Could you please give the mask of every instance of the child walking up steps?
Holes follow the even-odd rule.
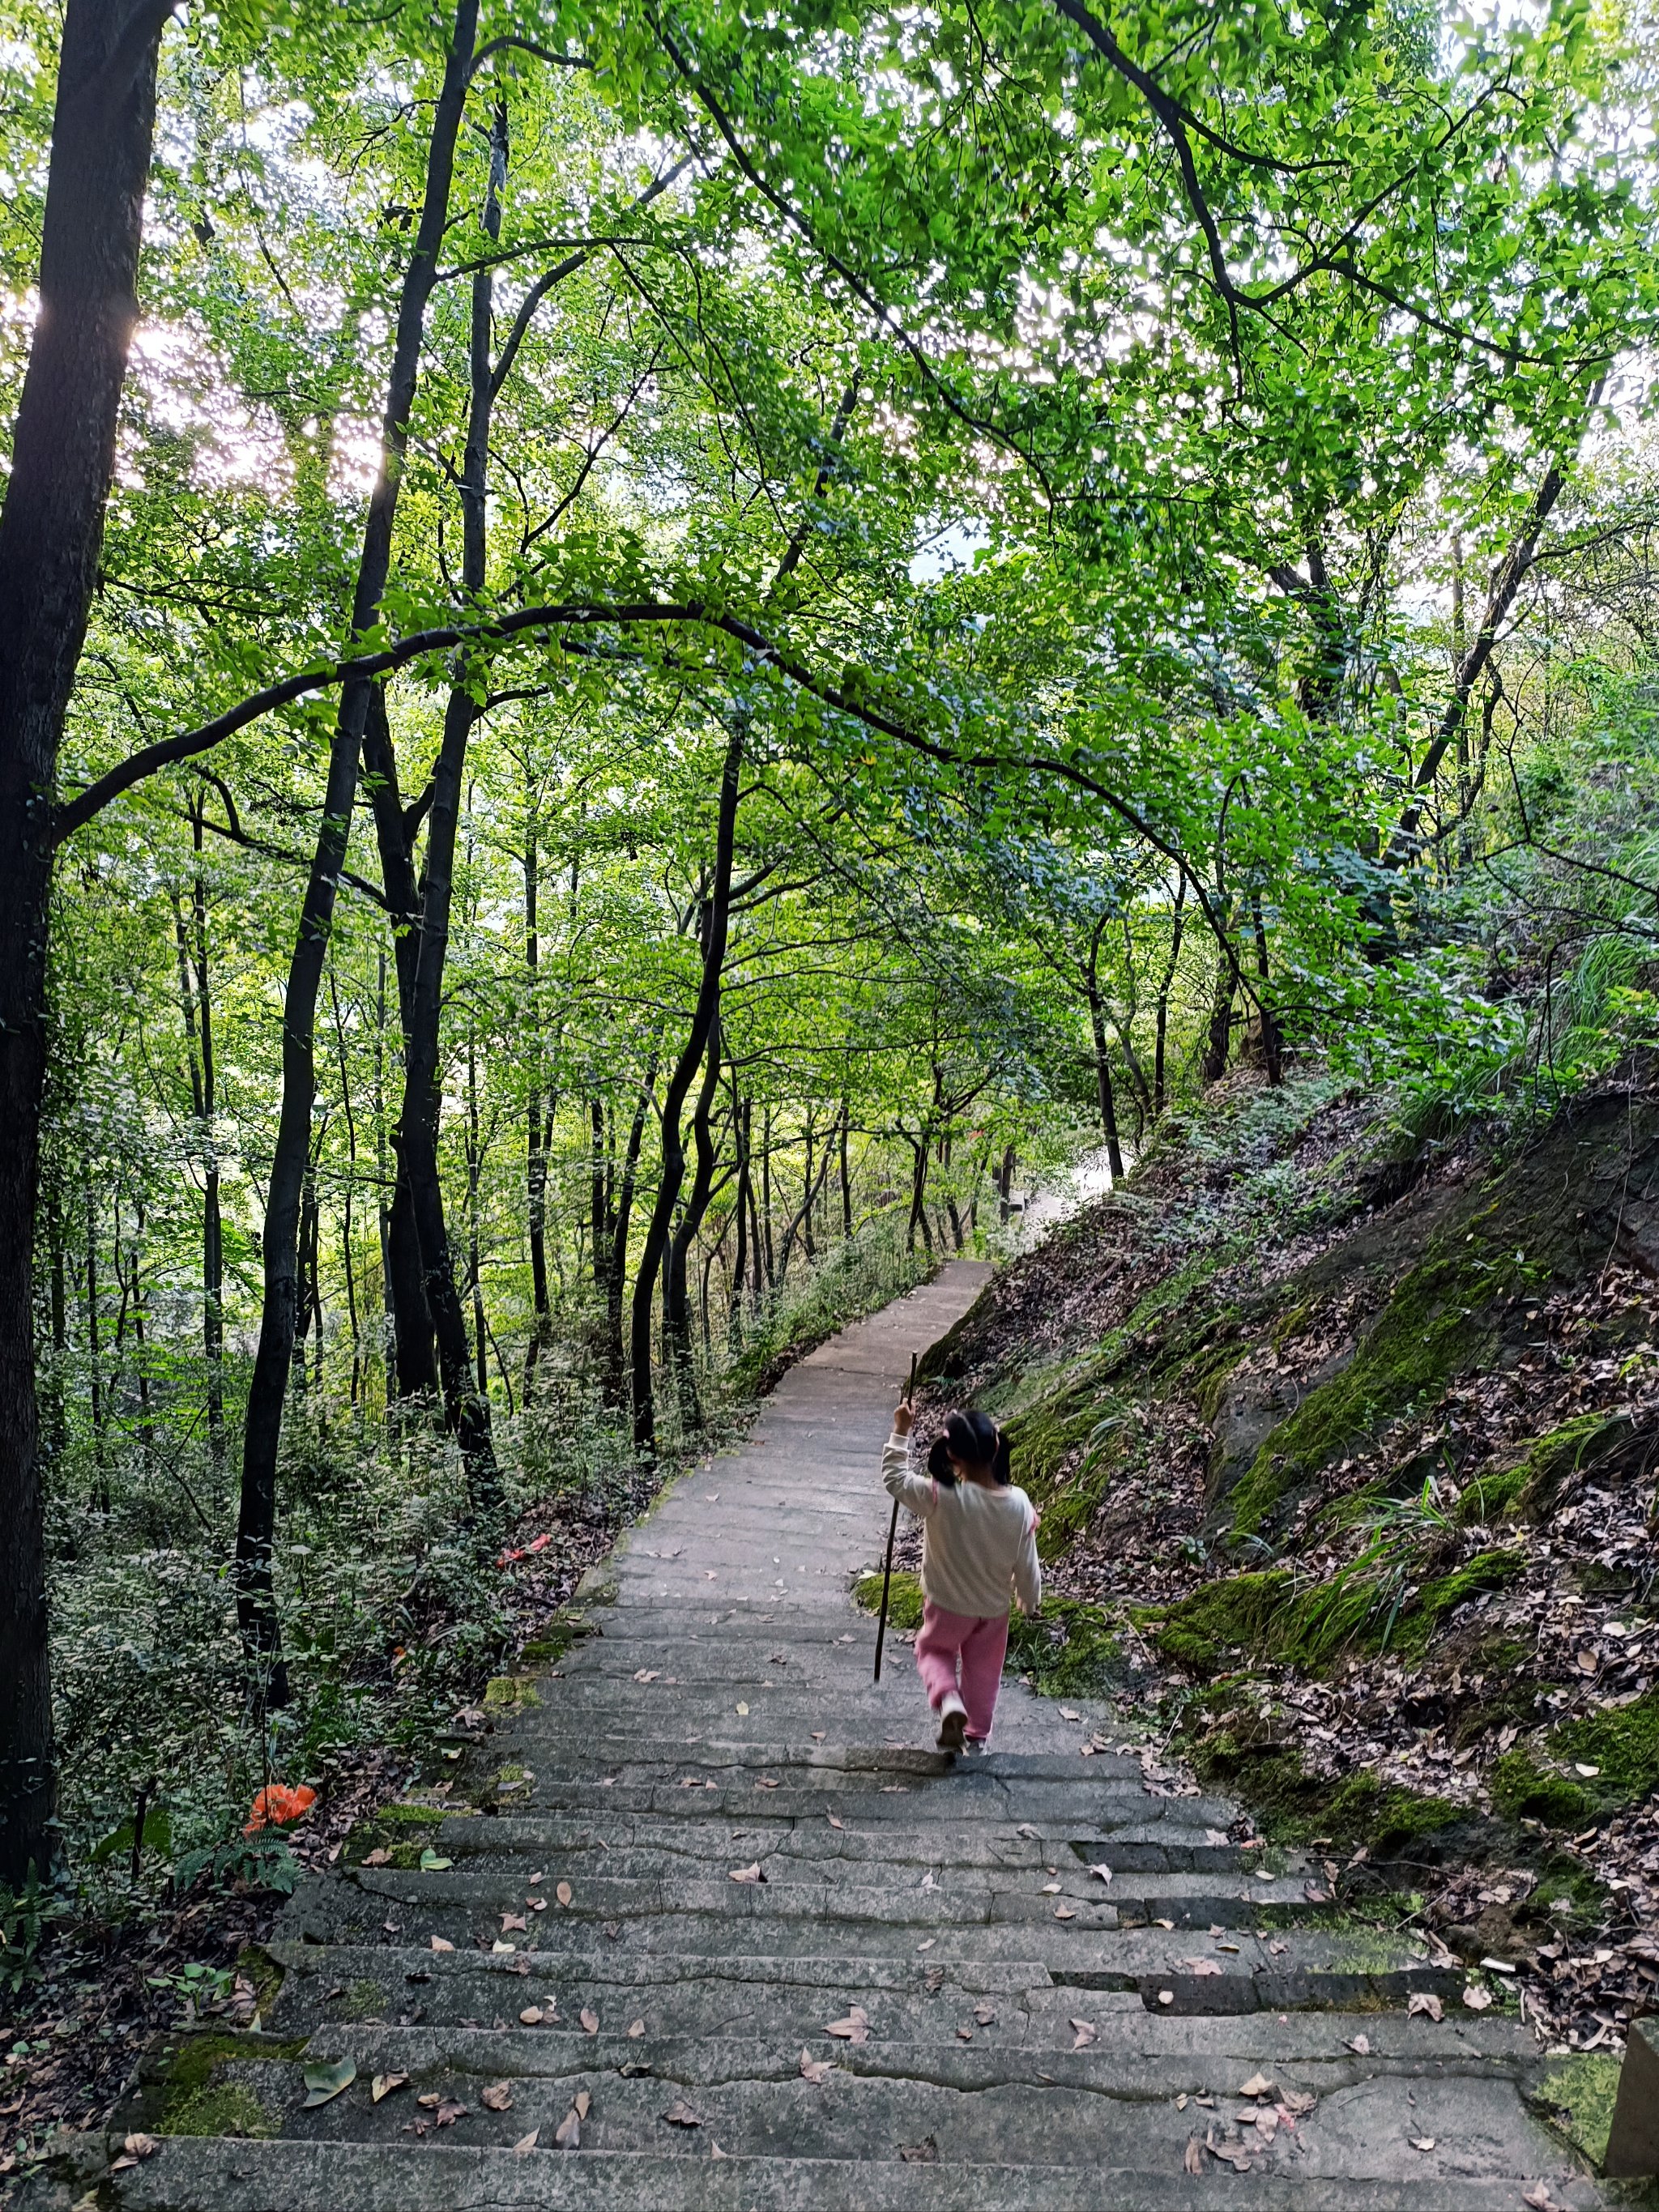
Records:
[[[1040,1605],[1042,1581],[1035,1540],[1036,1515],[1024,1491],[1012,1484],[1008,1447],[994,1421],[982,1412],[954,1410],[929,1455],[925,1473],[913,1470],[909,1440],[913,1413],[908,1402],[895,1412],[892,1434],[883,1453],[882,1476],[887,1492],[924,1524],[923,1625],[915,1644],[918,1670],[939,1722],[938,1745],[952,1752],[986,1746],[991,1733],[1007,1640],[1011,1601],[1017,1595],[1022,1612],[1030,1616]]]

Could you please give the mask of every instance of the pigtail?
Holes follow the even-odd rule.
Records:
[[[931,1446],[927,1462],[927,1471],[936,1482],[953,1487],[956,1479],[950,1458],[946,1437],[942,1434]]]
[[[1012,1483],[1012,1472],[1010,1447],[1005,1432],[999,1428],[997,1431],[997,1442],[992,1462],[992,1473],[997,1484],[1006,1486]]]

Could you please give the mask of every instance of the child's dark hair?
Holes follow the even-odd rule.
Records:
[[[949,1454],[953,1453],[964,1463],[982,1465],[989,1462],[995,1482],[1006,1486],[1012,1480],[1010,1453],[1007,1441],[994,1421],[981,1410],[955,1410],[950,1413],[943,1435],[931,1447],[927,1462],[928,1472],[937,1481],[950,1486],[957,1480]]]

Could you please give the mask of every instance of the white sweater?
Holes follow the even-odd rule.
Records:
[[[967,1480],[946,1485],[911,1469],[909,1440],[895,1433],[884,1449],[881,1478],[889,1494],[924,1522],[923,1595],[945,1611],[978,1618],[1007,1614],[1013,1593],[1027,1615],[1036,1613],[1041,1601],[1042,1577],[1035,1541],[1036,1515],[1024,1491],[1014,1486],[991,1487]]]

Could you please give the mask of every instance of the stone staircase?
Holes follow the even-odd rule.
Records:
[[[1462,2005],[1464,1981],[1410,1941],[1336,1924],[1319,1869],[1229,1840],[1237,1808],[1162,1779],[1152,1754],[1117,1746],[1124,1723],[1005,1686],[995,1749],[955,1762],[936,1753],[908,1649],[891,1645],[883,1685],[870,1684],[872,1632],[848,1601],[848,1577],[877,1556],[887,1519],[875,1463],[906,1360],[966,1307],[985,1271],[961,1263],[793,1370],[741,1449],[682,1481],[609,1563],[551,1670],[457,1728],[441,1784],[354,1838],[338,1876],[307,1882],[283,1917],[257,2033],[182,2039],[157,2054],[110,2139],[82,2139],[29,2186],[30,2212],[1140,2212],[1248,2202],[1287,2212],[1597,2204],[1597,2195],[1528,2104],[1542,2068],[1525,2027]],[[131,2164],[111,2166],[130,2130],[155,2139]],[[1443,2020],[1406,2009],[1415,1991],[1440,1998]]]

